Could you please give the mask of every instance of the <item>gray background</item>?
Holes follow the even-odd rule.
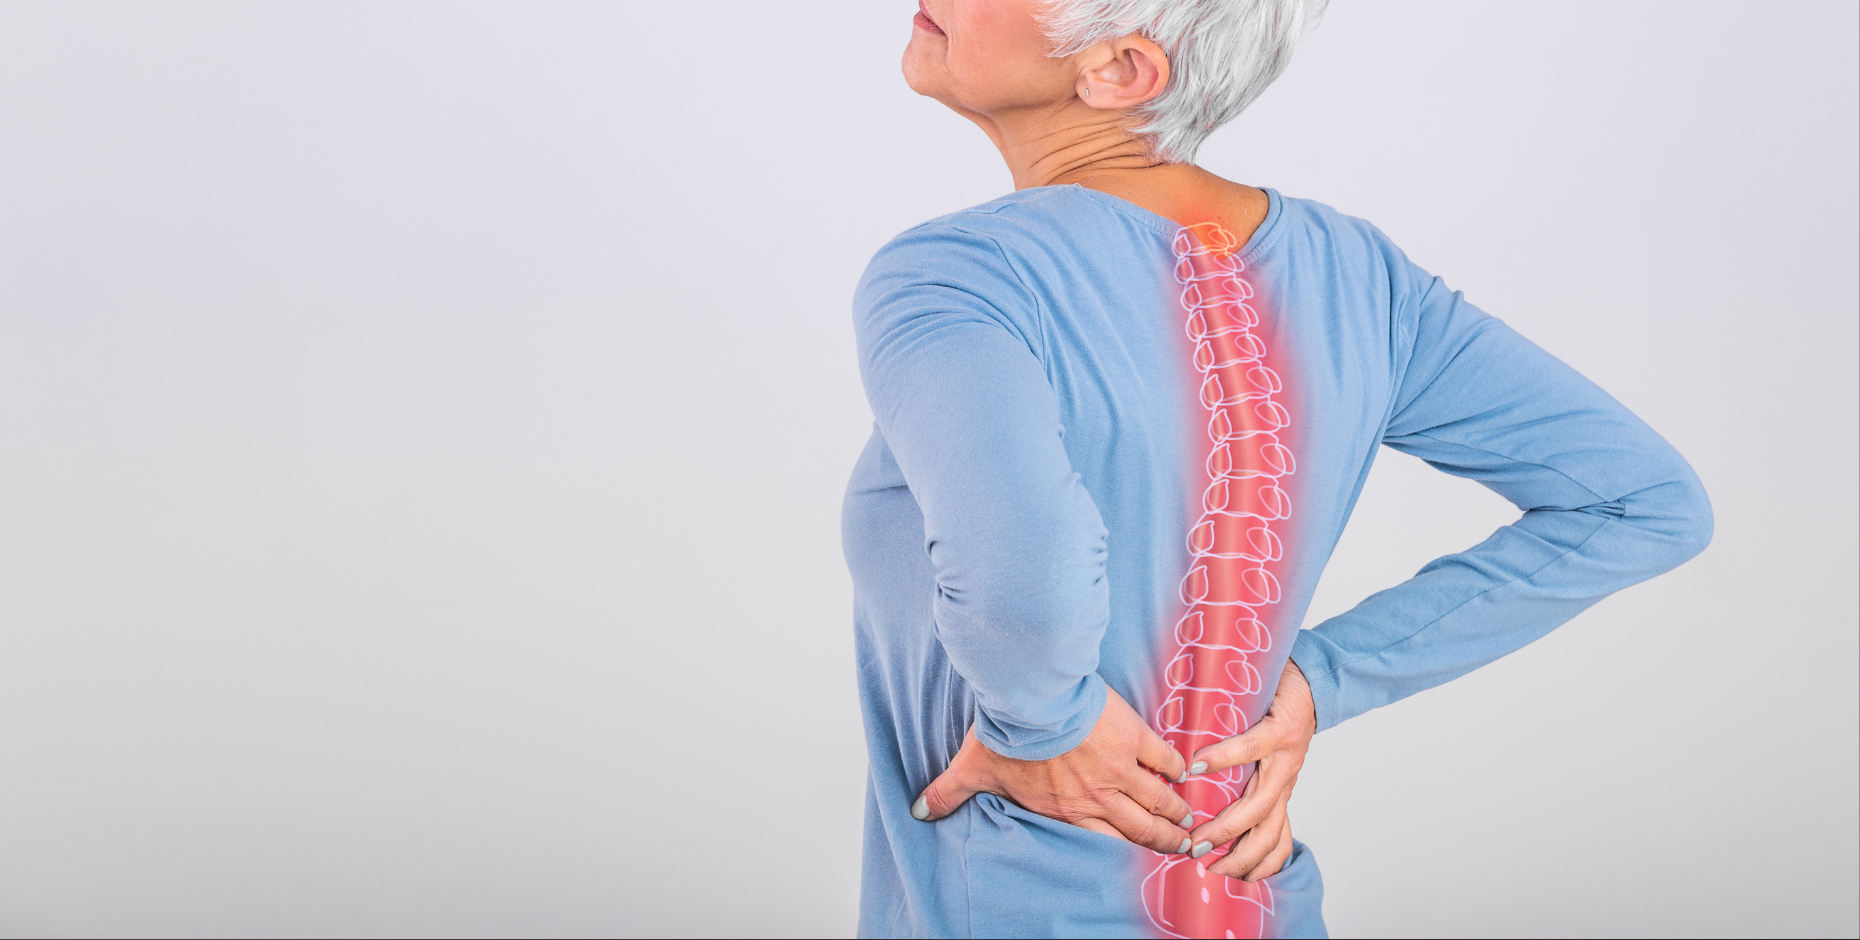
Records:
[[[838,494],[870,422],[851,359],[848,294],[869,253],[907,225],[1005,192],[1008,178],[982,134],[904,87],[895,66],[913,13],[908,0],[836,3],[6,4],[0,7],[0,934],[850,934],[854,922],[864,761],[852,676],[848,583],[837,546]],[[1375,220],[1417,260],[1627,401],[1693,460],[1716,501],[1717,541],[1691,565],[1607,602],[1523,653],[1319,737],[1294,804],[1294,825],[1323,863],[1337,935],[1853,935],[1857,933],[1857,310],[1856,6],[1851,3],[1340,3],[1275,88],[1203,151],[1210,169]],[[1310,614],[1314,623],[1511,518],[1497,497],[1390,452],[1380,462]]]

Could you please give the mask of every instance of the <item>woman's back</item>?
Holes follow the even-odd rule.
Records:
[[[1185,227],[1083,186],[1033,188],[910,230],[874,257],[855,300],[862,369],[878,426],[849,487],[843,529],[854,579],[861,691],[872,758],[862,934],[1105,935],[1164,933],[1262,935],[1320,929],[1318,872],[1302,845],[1282,873],[1257,885],[1209,874],[1194,858],[1164,855],[1031,813],[986,793],[936,824],[912,819],[910,801],[948,764],[969,726],[992,752],[1041,761],[1080,743],[1113,689],[1183,754],[1243,730],[1263,715],[1295,640],[1324,726],[1463,672],[1527,642],[1613,589],[1684,560],[1696,483],[1675,453],[1605,394],[1414,267],[1375,228],[1316,204],[1272,196],[1269,213],[1244,247],[1218,222]],[[1482,481],[1531,511],[1517,524],[1300,638],[1303,612],[1381,442]],[[1194,779],[1182,789],[1202,822],[1241,795],[1248,767]],[[1533,604],[1493,607],[1507,592],[1530,594]]]

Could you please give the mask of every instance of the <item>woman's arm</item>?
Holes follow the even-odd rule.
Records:
[[[1022,760],[1045,759],[1072,749],[1088,735],[1104,706],[1106,687],[1097,674],[1100,641],[1109,619],[1105,525],[1064,450],[1056,395],[1033,348],[1037,338],[1032,299],[991,240],[943,226],[926,226],[905,234],[881,251],[863,278],[855,303],[862,376],[878,427],[923,514],[925,547],[937,577],[933,613],[939,640],[978,700],[975,734],[992,752]]]
[[[975,692],[978,711],[961,750],[911,808],[924,821],[947,815],[977,792],[999,793],[1032,811],[1167,852],[1187,851],[1187,803],[1154,775],[1181,776],[1185,761],[1097,676],[1100,643],[1109,618],[1105,525],[1064,450],[1058,400],[1036,352],[1039,334],[1034,302],[992,240],[937,225],[908,232],[879,253],[861,284],[855,304],[862,374],[876,422],[923,514],[925,547],[935,572],[934,622],[951,664]]]
[[[1393,296],[1413,298],[1397,309],[1396,327],[1410,338],[1384,443],[1452,474],[1476,479],[1525,511],[1520,519],[1464,552],[1434,560],[1408,581],[1370,597],[1350,611],[1300,633],[1291,655],[1310,683],[1320,729],[1457,677],[1533,641],[1614,591],[1669,570],[1704,550],[1713,529],[1710,507],[1701,484],[1683,458],[1656,433],[1593,383],[1404,260]]]

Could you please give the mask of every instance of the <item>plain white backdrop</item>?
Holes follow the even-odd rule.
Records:
[[[870,424],[852,360],[848,298],[866,258],[896,231],[1006,191],[1008,177],[981,133],[905,88],[896,69],[914,6],[907,0],[829,3],[8,3],[0,7],[0,935],[849,935],[854,928],[864,756],[852,680],[849,588],[838,547],[839,492]],[[1858,12],[1851,2],[1337,2],[1278,85],[1202,151],[1206,167],[1374,220],[1422,264],[1614,392],[1691,458],[1716,502],[1717,541],[1684,569],[1609,600],[1536,645],[1467,678],[1320,735],[1292,812],[1323,866],[1336,936],[1853,936],[1860,931],[1859,462]],[[1488,492],[1387,452],[1319,592],[1312,623],[1509,521],[1510,507]]]

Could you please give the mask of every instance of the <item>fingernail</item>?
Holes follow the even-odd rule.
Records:
[[[1185,837],[1180,847],[1177,851],[1178,854],[1185,854],[1189,852],[1191,848],[1191,839]]]
[[[1185,771],[1176,778],[1175,778],[1173,782],[1178,784],[1185,783],[1189,777],[1189,773]]]
[[[1209,764],[1205,761],[1199,761],[1190,766],[1188,773],[1198,775],[1207,771]]]
[[[1195,814],[1192,810],[1183,818],[1180,824],[1181,827],[1186,829],[1192,827]],[[1187,851],[1186,847],[1183,851]]]
[[[927,797],[921,796],[912,804],[910,812],[912,816],[919,821],[927,820],[929,813],[929,808],[927,802]]]
[[[1198,859],[1209,852],[1213,848],[1213,844],[1208,841],[1203,841],[1193,846],[1191,854],[1192,858]]]

